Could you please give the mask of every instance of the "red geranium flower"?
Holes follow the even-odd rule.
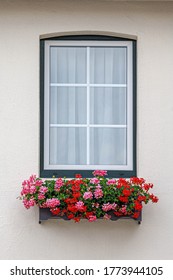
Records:
[[[129,182],[127,181],[125,180],[127,179],[121,178],[119,179],[118,179],[117,183],[118,181],[118,185],[115,187],[119,188],[124,187],[129,188]]]
[[[62,216],[66,215],[67,211],[67,209],[63,209],[60,214],[60,216]]]
[[[75,205],[68,205],[67,208],[68,211],[75,213],[78,211]]]
[[[80,190],[80,186],[77,185],[73,185],[72,187],[72,191],[75,192],[81,191]]]
[[[92,212],[88,212],[84,215],[88,218],[90,218],[88,217],[94,215],[94,213]]]
[[[68,198],[64,200],[66,201],[65,202],[68,204],[73,204],[77,202],[77,199],[75,198]]]
[[[51,211],[53,215],[58,215],[60,212],[61,211],[60,208],[53,208],[49,210]]]
[[[137,185],[141,185],[146,182],[145,181],[143,178],[133,177],[131,179],[130,177],[130,182],[133,184]]]
[[[127,203],[128,201],[128,197],[123,196],[119,196],[119,200],[122,202]]]
[[[140,202],[136,201],[135,200],[135,204],[134,209],[137,210],[141,210],[142,208],[142,204]]]
[[[117,216],[122,216],[123,214],[117,211],[116,211],[113,213]]]
[[[128,196],[130,196],[131,195],[131,191],[127,189],[124,189],[123,191],[123,195]]]
[[[82,175],[81,174],[77,174],[76,173],[75,178],[82,178]]]
[[[75,180],[74,184],[77,186],[81,186],[79,185],[83,184],[83,180]]]
[[[87,207],[85,206],[84,206],[79,210],[77,211],[82,212],[86,212],[87,211]]]
[[[78,198],[82,195],[81,194],[80,192],[77,192],[73,193],[73,195],[74,198]]]
[[[144,183],[143,188],[147,191],[154,186],[153,185],[153,184],[148,183],[150,184],[145,184]]]
[[[138,201],[143,202],[141,201],[146,201],[146,197],[142,195],[139,195],[137,199]]]
[[[140,212],[135,212],[132,216],[132,218],[138,218],[140,214]]]
[[[79,222],[80,221],[80,217],[75,217],[73,218],[75,222]]]
[[[150,196],[150,200],[151,198],[153,203],[157,203],[159,199],[158,198],[158,197],[153,195],[152,193]]]
[[[75,216],[71,213],[67,215],[68,219],[73,219],[74,217]]]

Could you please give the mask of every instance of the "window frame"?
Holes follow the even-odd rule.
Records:
[[[132,162],[132,168],[116,169],[117,170],[111,169],[108,170],[108,176],[116,178],[119,177],[123,177],[127,178],[132,176],[136,176],[136,40],[106,36],[102,36],[98,35],[96,36],[92,35],[88,35],[82,36],[78,35],[76,36],[65,36],[53,38],[41,39],[40,42],[40,177],[49,178],[47,177],[58,176],[63,177],[65,176],[70,178],[74,177],[76,173],[80,173],[84,177],[91,177],[94,169],[72,169],[70,170],[64,167],[63,169],[52,169],[45,167],[45,156],[46,152],[45,148],[45,144],[47,141],[47,131],[45,131],[45,115],[46,101],[45,95],[47,84],[45,87],[45,82],[46,64],[48,64],[48,61],[44,61],[49,57],[45,55],[50,45],[62,45],[69,46],[73,44],[83,46],[81,45],[89,46],[88,43],[89,41],[90,46],[96,45],[103,46],[114,45],[114,42],[111,43],[111,41],[116,41],[117,46],[128,45],[132,47],[131,51],[133,55],[129,56],[128,54],[128,58],[132,59],[132,68],[131,79],[132,85],[130,85],[132,88],[132,97],[129,104],[130,104],[132,111],[131,113],[132,117],[132,133],[131,137],[133,142],[131,144],[132,152],[131,150]],[[126,82],[129,83],[129,81]]]

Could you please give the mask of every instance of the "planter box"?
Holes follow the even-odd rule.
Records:
[[[40,225],[42,221],[46,221],[50,219],[62,219],[68,221],[70,220],[65,216],[56,216],[52,214],[48,208],[39,208],[39,223]],[[140,214],[138,218],[133,218],[130,216],[115,216],[112,212],[111,219],[109,220],[113,221],[116,221],[120,219],[132,219],[136,221],[137,221],[138,224],[140,224],[142,220],[142,212],[140,212]],[[111,214],[110,212],[109,214]],[[101,219],[103,219],[102,217]]]

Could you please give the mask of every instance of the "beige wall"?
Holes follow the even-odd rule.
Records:
[[[139,2],[96,1],[72,1],[52,1],[48,0],[32,1],[0,1],[0,190],[0,259],[173,259],[173,202],[172,164],[173,152],[173,2]],[[39,36],[46,33],[69,32],[82,31],[113,32],[137,36],[138,44],[138,85],[137,100],[138,130],[137,150],[138,176],[142,176],[155,184],[155,192],[160,198],[158,205],[149,205],[143,209],[143,223],[139,226],[133,221],[121,220],[117,222],[101,221],[90,223],[83,221],[78,224],[62,221],[49,221],[42,225],[38,225],[38,209],[25,210],[21,202],[15,199],[19,194],[22,180],[29,177],[33,172],[38,174],[39,166]]]

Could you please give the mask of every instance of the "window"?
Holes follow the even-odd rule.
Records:
[[[91,177],[91,172],[96,169],[100,169],[109,170],[109,177],[124,177],[135,176],[136,172],[136,105],[135,96],[136,66],[135,41],[118,38],[103,36],[69,36],[62,38],[57,38],[41,40],[41,73],[40,77],[41,91],[41,112],[40,116],[41,128],[41,152],[40,156],[41,162],[40,166],[41,168],[40,175],[43,177],[61,176],[74,177],[74,174],[80,173],[85,177]]]

